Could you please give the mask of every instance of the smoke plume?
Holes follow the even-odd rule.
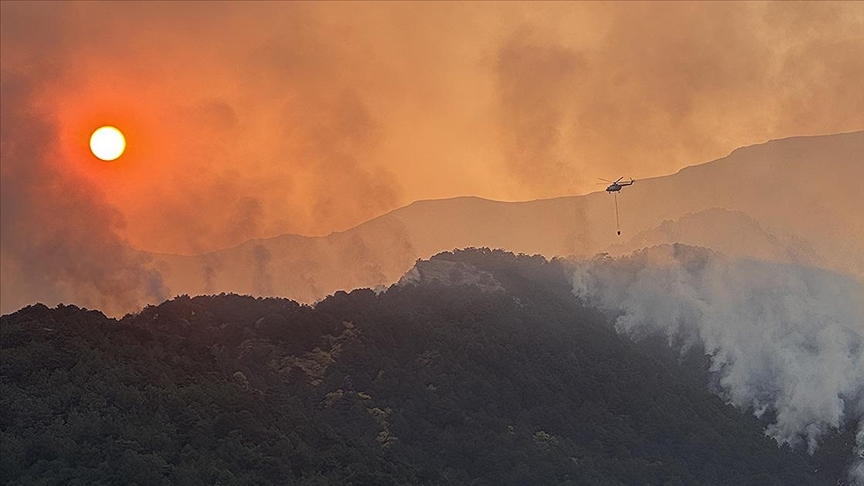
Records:
[[[33,106],[34,88],[14,73],[3,70],[0,88],[2,109],[0,118],[0,247],[2,254],[0,293],[4,313],[36,300],[50,304],[73,303],[102,310],[112,315],[135,310],[143,303],[158,302],[166,297],[167,291],[158,272],[146,268],[148,257],[132,249],[117,233],[123,222],[121,215],[99,198],[99,190],[63,168],[64,160],[56,154],[56,131],[50,116]]]
[[[833,428],[842,428],[847,420],[862,420],[864,411],[864,286],[852,277],[806,267],[729,258],[709,250],[675,244],[652,247],[622,258],[599,257],[590,261],[574,263],[573,290],[577,296],[614,316],[616,330],[637,340],[658,333],[683,350],[699,344],[711,358],[711,371],[717,375],[721,395],[732,405],[750,410],[759,417],[771,410],[773,419],[765,432],[779,443],[805,447],[812,454],[823,436]],[[859,474],[864,467],[859,460],[854,469]],[[859,447],[864,440],[859,430]]]
[[[85,164],[77,169],[104,189],[103,197],[130,223],[118,231],[137,248],[163,253],[199,254],[285,233],[319,236],[347,229],[414,200],[469,195],[505,200],[530,199],[597,190],[597,177],[654,176],[722,156],[737,147],[795,135],[835,133],[864,129],[864,10],[852,2],[671,2],[415,3],[247,2],[1,2],[3,66],[18,65],[26,83],[44,90],[46,111],[56,118],[68,152],[107,116],[128,131],[129,150],[120,163],[98,170]],[[47,65],[48,71],[31,70],[34,58]]]
[[[272,276],[269,270],[269,266],[272,259],[272,254],[265,246],[259,243],[253,246],[252,251],[254,266],[252,274],[252,287],[255,295],[264,296],[272,295]]]

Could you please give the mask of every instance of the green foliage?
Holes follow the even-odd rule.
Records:
[[[493,274],[506,292],[432,282],[396,287],[377,295],[368,289],[336,294],[312,308],[291,301],[227,295],[177,298],[118,321],[75,307],[31,306],[0,320],[0,483],[5,484],[147,484],[227,484],[373,485],[422,484],[555,485],[704,484],[708,485],[833,484],[844,464],[817,457],[833,474],[814,475],[810,457],[780,447],[762,434],[759,421],[726,405],[706,390],[705,383],[657,347],[646,351],[617,336],[600,316],[573,300],[563,268],[554,261],[487,250],[468,250],[438,255],[433,260],[460,262]]]

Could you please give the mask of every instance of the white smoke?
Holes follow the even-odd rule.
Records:
[[[649,248],[622,258],[599,257],[589,261],[574,262],[573,291],[578,297],[614,316],[616,331],[638,339],[658,332],[684,348],[700,343],[711,358],[711,371],[717,374],[722,395],[730,404],[752,410],[758,417],[771,409],[774,419],[765,432],[780,444],[805,445],[812,454],[826,431],[843,426],[844,419],[864,419],[864,285],[853,277],[807,267],[729,258],[709,250],[675,244]],[[858,431],[856,457],[851,473],[864,486],[864,460],[859,456],[864,448],[864,427]]]

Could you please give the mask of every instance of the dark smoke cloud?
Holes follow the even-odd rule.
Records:
[[[271,253],[263,244],[255,244],[252,249],[254,268],[252,274],[252,287],[254,295],[263,296],[269,296],[273,295],[273,287],[272,282],[273,278],[270,272],[269,267],[272,257]]]
[[[541,44],[531,38],[527,31],[519,30],[506,41],[499,51],[496,67],[502,107],[502,123],[505,129],[504,138],[508,146],[507,163],[517,178],[527,184],[542,188],[548,186],[548,181],[567,174],[574,168],[569,160],[573,153],[564,149],[565,141],[567,107],[579,86],[580,79],[585,77],[586,62],[580,52],[553,44]],[[573,175],[565,178],[564,184],[572,185]]]
[[[283,114],[286,137],[299,147],[298,153],[313,165],[305,184],[314,188],[327,188],[320,191],[311,207],[313,217],[331,221],[343,218],[350,220],[362,220],[363,216],[380,214],[395,206],[399,191],[391,173],[382,169],[370,169],[365,166],[364,159],[372,158],[376,145],[381,137],[380,128],[371,111],[357,94],[348,89],[335,96],[327,96],[322,99],[310,94],[308,98],[312,107],[298,106],[294,103],[286,104]]]
[[[54,5],[3,4],[4,60],[19,65],[23,83],[50,88],[51,101],[79,100],[75,111],[94,110],[97,105],[117,106],[108,110],[138,127],[127,134],[131,149],[141,150],[137,172],[117,170],[113,178],[104,178],[106,200],[120,209],[131,224],[121,231],[141,249],[172,253],[199,253],[237,245],[248,239],[288,232],[323,234],[335,229],[345,229],[399,205],[400,187],[378,153],[382,139],[381,124],[362,57],[352,51],[352,44],[334,36],[323,7],[304,4],[108,4],[96,6],[80,3]],[[35,56],[55,74],[50,80],[27,66]],[[64,129],[80,122],[71,112],[61,112]],[[70,78],[81,82],[78,90],[67,89]],[[89,29],[82,18],[101,29]],[[135,185],[123,178],[137,178]]]
[[[215,281],[219,272],[222,268],[222,261],[219,256],[211,253],[200,256],[201,266],[202,285],[201,290],[204,294],[213,294],[215,291]]]
[[[8,312],[35,300],[53,304],[61,302],[78,304],[116,314],[137,310],[142,303],[157,302],[166,297],[167,291],[159,273],[146,268],[147,258],[130,247],[117,233],[123,222],[122,216],[100,199],[98,190],[68,172],[54,151],[56,143],[56,130],[49,114],[39,111],[32,104],[37,86],[15,72],[7,71],[4,66],[0,86],[0,206],[0,246],[2,250],[2,312]]]

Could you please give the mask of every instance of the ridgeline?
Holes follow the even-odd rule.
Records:
[[[0,318],[2,365],[0,477],[5,485],[183,484],[421,485],[813,485],[834,484],[844,473],[847,437],[837,434],[813,456],[778,445],[763,434],[763,425],[748,412],[735,409],[707,390],[705,363],[695,352],[683,361],[661,346],[634,343],[616,334],[604,317],[574,299],[565,266],[561,262],[483,249],[441,254],[419,264],[401,283],[377,294],[370,290],[342,291],[310,307],[289,300],[227,295],[176,298],[119,320],[72,306],[31,306]]]

